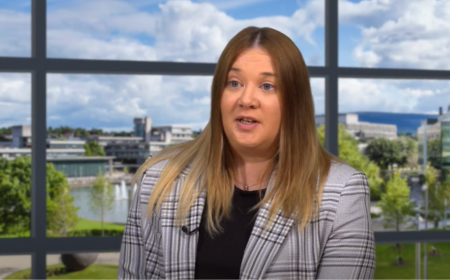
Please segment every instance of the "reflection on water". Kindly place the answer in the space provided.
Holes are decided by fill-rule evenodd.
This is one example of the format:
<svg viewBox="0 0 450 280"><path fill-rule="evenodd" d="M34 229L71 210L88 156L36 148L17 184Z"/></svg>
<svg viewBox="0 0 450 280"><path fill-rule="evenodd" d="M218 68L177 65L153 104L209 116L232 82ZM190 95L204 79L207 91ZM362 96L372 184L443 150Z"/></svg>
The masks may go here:
<svg viewBox="0 0 450 280"><path fill-rule="evenodd" d="M128 192L131 188L123 183L120 185L115 185L115 192L116 198L111 210L105 214L105 221L108 222L121 223L125 224L127 218L129 207ZM91 211L89 202L90 198L90 187L86 187L82 188L74 188L70 189L70 193L74 198L74 205L81 208L78 211L78 216L81 218L91 220L101 220L101 216Z"/></svg>

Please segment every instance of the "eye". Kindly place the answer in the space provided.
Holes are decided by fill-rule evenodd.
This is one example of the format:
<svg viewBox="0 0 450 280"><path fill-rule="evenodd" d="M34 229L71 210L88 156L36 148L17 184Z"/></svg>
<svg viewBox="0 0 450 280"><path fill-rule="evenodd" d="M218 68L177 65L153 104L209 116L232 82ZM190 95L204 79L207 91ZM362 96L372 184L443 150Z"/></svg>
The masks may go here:
<svg viewBox="0 0 450 280"><path fill-rule="evenodd" d="M239 85L239 82L235 81L230 81L229 84L231 87L235 88L239 87L240 83Z"/></svg>
<svg viewBox="0 0 450 280"><path fill-rule="evenodd" d="M270 84L265 83L265 84L262 85L262 87L263 89L268 91L269 90L273 90L274 88L274 86Z"/></svg>

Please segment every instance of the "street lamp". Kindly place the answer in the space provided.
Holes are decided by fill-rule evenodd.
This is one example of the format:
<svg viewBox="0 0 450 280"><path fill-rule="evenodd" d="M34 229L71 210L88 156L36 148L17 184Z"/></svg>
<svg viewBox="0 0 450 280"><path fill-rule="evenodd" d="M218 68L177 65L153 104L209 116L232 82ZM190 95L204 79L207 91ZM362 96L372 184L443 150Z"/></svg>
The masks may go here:
<svg viewBox="0 0 450 280"><path fill-rule="evenodd" d="M425 183L422 187L422 191L426 192L425 193L425 230L429 229L428 228L428 187ZM428 274L427 271L427 263L428 259L427 252L427 243L424 243L424 279L427 279Z"/></svg>

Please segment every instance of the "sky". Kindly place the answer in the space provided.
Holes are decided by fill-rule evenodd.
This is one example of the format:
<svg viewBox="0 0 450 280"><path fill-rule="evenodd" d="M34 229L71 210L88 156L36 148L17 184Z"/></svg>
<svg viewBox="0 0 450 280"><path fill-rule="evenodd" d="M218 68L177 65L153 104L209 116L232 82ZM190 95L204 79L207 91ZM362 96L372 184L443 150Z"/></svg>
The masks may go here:
<svg viewBox="0 0 450 280"><path fill-rule="evenodd" d="M324 0L143 0L47 0L47 55L51 58L62 58L194 62L216 62L228 40L241 29L250 25L272 27L289 36L301 51L308 66L324 66ZM154 125L187 124L196 129L203 128L209 117L211 76L107 75L88 75L48 74L47 124L54 127L62 125L110 130L132 130L134 117L151 116ZM450 70L450 0L339 0L339 65L347 67L402 68ZM339 112L364 111L414 113L437 113L439 106L446 108L450 103L450 81L339 79ZM0 56L30 57L30 0L1 0L0 8ZM31 108L30 74L0 73L0 127L30 123ZM316 114L324 114L324 79L314 77L311 82Z"/></svg>

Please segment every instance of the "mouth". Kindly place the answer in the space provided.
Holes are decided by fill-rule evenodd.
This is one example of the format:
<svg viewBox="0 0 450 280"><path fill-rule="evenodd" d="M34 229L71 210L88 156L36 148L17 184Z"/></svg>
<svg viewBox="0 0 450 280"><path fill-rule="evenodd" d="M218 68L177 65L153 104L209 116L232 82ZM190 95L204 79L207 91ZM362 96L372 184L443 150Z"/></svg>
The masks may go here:
<svg viewBox="0 0 450 280"><path fill-rule="evenodd" d="M243 124L249 125L251 124L255 124L259 123L258 121L252 118L248 117L240 117L236 120L239 122Z"/></svg>

